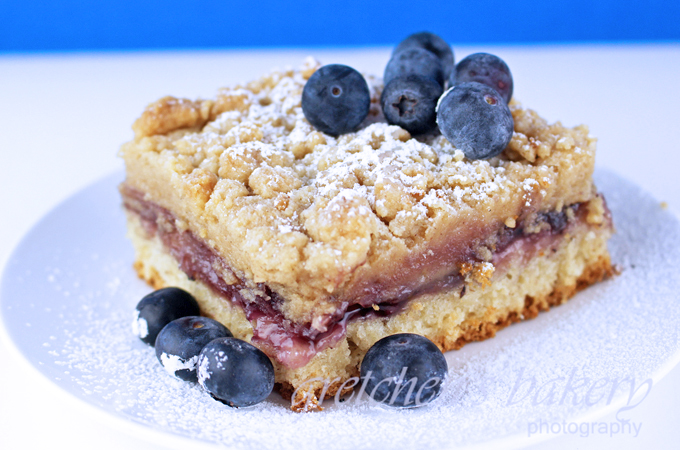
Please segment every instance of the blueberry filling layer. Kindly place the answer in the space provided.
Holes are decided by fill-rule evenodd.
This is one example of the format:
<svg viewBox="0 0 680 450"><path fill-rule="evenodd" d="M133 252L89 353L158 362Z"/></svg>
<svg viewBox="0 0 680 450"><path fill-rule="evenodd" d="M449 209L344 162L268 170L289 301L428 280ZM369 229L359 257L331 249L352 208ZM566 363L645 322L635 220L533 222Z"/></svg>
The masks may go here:
<svg viewBox="0 0 680 450"><path fill-rule="evenodd" d="M390 316L402 311L412 297L420 294L459 290L464 294L464 277L460 274L462 264L483 262L475 255L475 248L456 251L457 257L446 274L437 273L436 278L421 280L416 284L411 283L397 289L386 289L378 284L363 285L352 300L338 299L336 312L323 318L321 327L288 320L280 310L284 299L264 283L258 284L255 300L248 300L241 293L248 285L233 273L222 257L205 242L189 230L180 230L175 226L176 218L170 211L145 199L143 193L124 184L121 188L124 208L137 216L149 237L158 236L166 249L177 261L181 270L192 280L198 280L209 287L215 293L241 308L253 326L253 342L286 367L293 369L303 367L319 352L332 346L345 336L348 321ZM581 204L574 204L561 210L542 214L532 220L533 233L527 233L521 223L515 228L503 227L492 236L493 254L491 261L497 268L519 251L526 260L539 252L557 248L562 235L575 223L584 222L588 210ZM237 281L229 285L225 280L225 272L229 272L228 279Z"/></svg>

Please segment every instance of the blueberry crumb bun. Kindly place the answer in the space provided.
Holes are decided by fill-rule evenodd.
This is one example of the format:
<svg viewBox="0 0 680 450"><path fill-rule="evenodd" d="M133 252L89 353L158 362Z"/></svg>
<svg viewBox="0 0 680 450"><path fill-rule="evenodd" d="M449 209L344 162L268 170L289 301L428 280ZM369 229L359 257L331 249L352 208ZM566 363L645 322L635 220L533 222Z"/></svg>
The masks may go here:
<svg viewBox="0 0 680 450"><path fill-rule="evenodd" d="M120 187L138 275L156 288L176 286L192 294L200 307L200 314L223 324L236 339L252 344L270 359L277 388L299 408L300 401L335 395L346 380L359 375L362 358L377 341L400 332L424 336L442 351L455 350L469 342L493 337L499 329L563 303L580 290L613 274L606 243L613 231L611 214L592 181L596 146L585 125L571 128L549 123L511 98L513 88L509 68L486 54L471 55L454 66L453 52L431 33L417 33L396 48L386 71L389 83L341 65L322 66L310 57L298 70L275 71L250 83L220 90L213 99L194 100L165 97L148 106L133 126L135 138L121 147L127 177ZM307 382L315 377L333 382L324 387L324 382Z"/></svg>

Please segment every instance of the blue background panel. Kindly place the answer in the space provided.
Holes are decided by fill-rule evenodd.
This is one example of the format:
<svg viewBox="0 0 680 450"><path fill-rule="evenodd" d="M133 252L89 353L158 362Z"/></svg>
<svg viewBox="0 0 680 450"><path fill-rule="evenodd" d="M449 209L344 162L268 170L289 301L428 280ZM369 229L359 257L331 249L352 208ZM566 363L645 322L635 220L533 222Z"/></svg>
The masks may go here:
<svg viewBox="0 0 680 450"><path fill-rule="evenodd" d="M51 1L23 0L0 0L0 52L147 49L386 45L393 45L412 32L430 29L452 43L501 43L635 41L680 41L680 1L601 1L575 0L473 1L420 2L399 0L388 1L284 1L150 0Z"/></svg>

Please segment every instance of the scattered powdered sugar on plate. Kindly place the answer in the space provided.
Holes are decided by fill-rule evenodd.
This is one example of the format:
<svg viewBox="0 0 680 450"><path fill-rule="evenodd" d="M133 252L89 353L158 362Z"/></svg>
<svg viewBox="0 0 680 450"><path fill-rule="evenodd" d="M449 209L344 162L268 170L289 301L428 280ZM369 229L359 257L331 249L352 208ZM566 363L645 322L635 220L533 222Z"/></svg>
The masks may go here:
<svg viewBox="0 0 680 450"><path fill-rule="evenodd" d="M152 348L142 343L130 330L130 315L139 299L149 290L132 271L132 250L124 238L124 225L115 186L120 176L107 178L62 204L30 232L8 265L2 285L1 307L6 327L19 350L36 368L66 391L112 414L159 431L242 449L275 446L282 449L326 448L424 448L508 441L513 435L526 434L528 425L537 421L558 422L603 414L607 409L618 408L620 420L634 419L634 407L678 359L680 342L677 324L680 320L676 297L680 287L680 224L676 218L638 188L610 172L599 172L596 181L611 207L617 232L610 244L613 260L621 269L621 275L585 290L566 304L541 315L536 319L509 327L493 338L447 354L450 370L445 391L437 401L423 409L389 410L354 396L341 403L328 402L325 412L296 415L276 393L263 403L250 408L232 409L212 399L198 384L181 381L168 375L159 363Z"/></svg>
<svg viewBox="0 0 680 450"><path fill-rule="evenodd" d="M148 326L147 322L144 318L140 317L140 310L135 309L133 313L132 330L133 334L137 336L142 339L148 336Z"/></svg>
<svg viewBox="0 0 680 450"><path fill-rule="evenodd" d="M176 372L183 370L192 370L196 369L198 359L198 355L193 356L187 360L185 360L178 356L169 354L163 352L160 357L160 361L162 365L165 369L167 373L174 376Z"/></svg>

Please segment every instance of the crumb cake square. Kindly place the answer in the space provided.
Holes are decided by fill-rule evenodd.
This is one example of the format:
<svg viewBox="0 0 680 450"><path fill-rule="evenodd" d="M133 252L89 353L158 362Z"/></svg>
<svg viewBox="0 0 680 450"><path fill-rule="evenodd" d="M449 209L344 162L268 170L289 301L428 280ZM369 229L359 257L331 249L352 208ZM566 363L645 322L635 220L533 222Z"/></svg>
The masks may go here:
<svg viewBox="0 0 680 450"><path fill-rule="evenodd" d="M493 336L498 329L562 303L580 289L608 276L612 271L606 244L614 228L606 204L592 182L596 143L585 126L571 128L549 123L517 103L510 104L515 126L511 142L501 155L485 160L470 161L438 133L415 138L402 128L386 124L380 108L381 81L368 77L372 105L368 117L356 132L333 137L314 130L301 110L302 88L319 63L309 58L301 69L275 72L245 85L221 89L214 99L196 101L166 97L148 106L133 126L135 137L121 148L127 177L120 188L128 222L128 233L136 250L136 272L155 287L178 286L196 295L203 314L224 323L237 338L246 339L264 351L274 362L277 383L283 394L319 395L323 383L304 383L318 377L333 381L326 394L333 395L343 381L357 375L362 356L380 338L403 331L425 335L444 351Z"/></svg>

